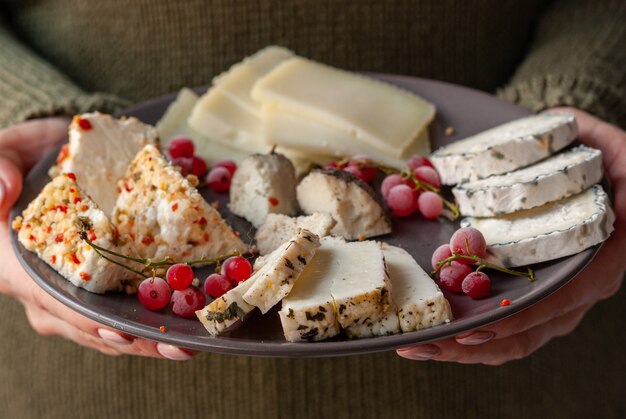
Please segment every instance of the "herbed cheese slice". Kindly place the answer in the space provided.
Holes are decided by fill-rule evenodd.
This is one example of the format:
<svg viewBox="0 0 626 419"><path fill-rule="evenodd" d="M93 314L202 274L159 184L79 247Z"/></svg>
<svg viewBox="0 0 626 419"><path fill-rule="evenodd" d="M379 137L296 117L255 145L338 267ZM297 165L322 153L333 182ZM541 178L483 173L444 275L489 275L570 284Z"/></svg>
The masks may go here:
<svg viewBox="0 0 626 419"><path fill-rule="evenodd" d="M62 174L55 177L28 206L20 217L14 220L13 227L18 233L18 239L27 250L34 252L45 262L76 286L95 293L103 293L109 291L120 291L130 284L128 280L138 279L137 275L99 256L79 235L80 231L88 230L88 238L98 246L130 256L135 256L131 249L123 239L104 213L79 186L72 178L72 175ZM114 257L110 257L129 265L129 262Z"/></svg>
<svg viewBox="0 0 626 419"><path fill-rule="evenodd" d="M332 247L328 243L342 239L330 237L325 237L321 239L321 246L302 273L289 295L282 300L282 307L279 313L281 322L286 340L290 342L309 341L320 341L338 335L340 331L336 310L332 296L331 290L338 265L337 257Z"/></svg>
<svg viewBox="0 0 626 419"><path fill-rule="evenodd" d="M117 185L119 180L124 177L128 165L138 152L147 144L158 144L159 140L156 129L133 118L116 119L109 115L96 112L77 115L69 126L69 145L60 162L58 168L59 172L66 173L74 173L81 187L98 205L106 215L110 216L117 199Z"/></svg>
<svg viewBox="0 0 626 419"><path fill-rule="evenodd" d="M315 170L305 177L297 187L297 197L300 207L305 214L311 214L318 212L329 214L337 223L331 232L351 240L355 239L372 237L386 234L391 232L391 225L380 199L370 186L366 184L348 172L341 170Z"/></svg>
<svg viewBox="0 0 626 419"><path fill-rule="evenodd" d="M113 221L121 233L130 237L137 251L142 257L156 259L168 257L188 261L203 258L212 258L235 252L245 253L247 248L234 231L227 225L218 212L205 201L188 179L183 177L178 169L171 165L154 146L149 145L139 152L128 168L126 178L120 182L120 194L113 215Z"/></svg>
<svg viewBox="0 0 626 419"><path fill-rule="evenodd" d="M512 172L458 185L452 191L456 199L462 214L480 217L495 216L535 207L570 196L577 194L597 183L602 179L603 172L601 151L583 146L579 146L522 169Z"/></svg>
<svg viewBox="0 0 626 419"><path fill-rule="evenodd" d="M328 262L329 275L334 278L331 287L331 292L337 312L337 320L349 338L358 338L397 333L400 329L396 309L391 298L391 286L386 269L382 251L375 241L351 242L347 243L335 240L330 240L324 243L332 254L332 260Z"/></svg>
<svg viewBox="0 0 626 419"><path fill-rule="evenodd" d="M305 59L300 57L295 57L285 61L256 83L252 91L252 97L266 106L278 105L290 109L318 123L334 127L352 135L353 141L369 145L391 156L401 157L434 118L435 112L434 106L415 95L392 85Z"/></svg>
<svg viewBox="0 0 626 419"><path fill-rule="evenodd" d="M577 195L528 210L493 218L465 218L460 225L474 227L481 231L485 237L488 248L494 259L505 266L511 267L537 263L575 254L606 240L613 230L614 215L609 203L607 195L599 184Z"/></svg>
<svg viewBox="0 0 626 419"><path fill-rule="evenodd" d="M434 281L430 277L417 263L411 255L401 248L382 243L382 248L392 287L392 299L397 307L400 327L403 332L409 332L450 322L453 318L449 303Z"/></svg>
<svg viewBox="0 0 626 419"><path fill-rule="evenodd" d="M296 188L297 182L294 167L290 160L281 154L272 152L268 154L255 154L248 157L241 162L231 181L229 209L235 214L248 220L256 227L261 226L269 213L277 213L289 215L296 215L298 208L296 197Z"/></svg>
<svg viewBox="0 0 626 419"><path fill-rule="evenodd" d="M278 257L262 267L260 275L243 295L243 298L247 303L258 307L264 314L287 295L288 295L304 269L318 249L320 245L319 237L307 230L301 229L288 243L286 247L280 253Z"/></svg>
<svg viewBox="0 0 626 419"><path fill-rule="evenodd" d="M527 166L545 158L567 146L577 137L578 132L575 117L569 114L554 114L544 113L519 119L496 127L438 149L429 157L440 175L442 183L448 185L462 183L508 172Z"/></svg>
<svg viewBox="0 0 626 419"><path fill-rule="evenodd" d="M256 244L260 254L264 255L273 251L295 234L299 228L304 228L321 237L327 236L336 223L328 214L316 213L307 216L293 217L281 214L269 213L265 221L258 229L255 236Z"/></svg>

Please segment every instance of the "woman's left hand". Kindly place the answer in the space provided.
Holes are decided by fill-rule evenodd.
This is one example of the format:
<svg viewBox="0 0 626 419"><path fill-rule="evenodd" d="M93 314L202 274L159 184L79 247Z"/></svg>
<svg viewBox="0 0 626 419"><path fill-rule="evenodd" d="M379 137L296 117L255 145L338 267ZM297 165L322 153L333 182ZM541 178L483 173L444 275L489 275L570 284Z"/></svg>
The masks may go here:
<svg viewBox="0 0 626 419"><path fill-rule="evenodd" d="M415 360L425 360L452 361L462 363L478 363L497 365L527 356L541 347L553 338L568 334L576 328L587 311L598 302L615 294L621 286L626 266L626 132L587 113L574 108L558 108L551 111L572 113L576 116L580 132L579 138L582 143L601 150L606 173L612 184L614 194L615 230L591 263L563 288L522 312L488 326L446 340L397 350L400 356Z"/></svg>

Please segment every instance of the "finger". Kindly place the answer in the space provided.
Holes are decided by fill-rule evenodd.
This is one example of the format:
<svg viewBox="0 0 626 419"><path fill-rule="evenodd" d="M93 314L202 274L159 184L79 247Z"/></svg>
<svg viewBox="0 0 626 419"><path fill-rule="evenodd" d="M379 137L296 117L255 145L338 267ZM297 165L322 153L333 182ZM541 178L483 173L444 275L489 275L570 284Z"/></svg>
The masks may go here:
<svg viewBox="0 0 626 419"><path fill-rule="evenodd" d="M398 355L412 360L428 360L449 361L469 364L480 363L491 365L500 365L506 362L522 358L529 355L553 338L571 333L578 325L591 305L586 305L553 320L539 325L522 333L511 336L504 339L498 339L479 345L471 346L458 344L453 338L429 344L397 350Z"/></svg>
<svg viewBox="0 0 626 419"><path fill-rule="evenodd" d="M22 190L23 180L23 176L15 161L0 153L0 220L5 220L11 208L17 200Z"/></svg>

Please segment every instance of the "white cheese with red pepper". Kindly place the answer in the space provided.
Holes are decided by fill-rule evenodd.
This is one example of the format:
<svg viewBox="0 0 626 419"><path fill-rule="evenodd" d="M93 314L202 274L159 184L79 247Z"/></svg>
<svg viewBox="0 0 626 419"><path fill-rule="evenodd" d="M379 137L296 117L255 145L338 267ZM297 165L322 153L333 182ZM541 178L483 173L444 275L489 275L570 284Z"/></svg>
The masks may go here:
<svg viewBox="0 0 626 419"><path fill-rule="evenodd" d="M543 206L498 217L488 218L477 218L469 217L462 220L461 225L474 227L482 232L493 260L507 267L521 266L551 260L581 252L607 239L613 230L615 217L610 205L608 197L600 185L595 185L589 189L577 195L547 204Z"/></svg>
<svg viewBox="0 0 626 419"><path fill-rule="evenodd" d="M306 229L321 237L327 236L336 223L329 215L321 213L316 213L307 216L293 217L281 214L270 213L263 224L258 229L255 236L257 248L260 254L264 255L273 251L295 234L299 228Z"/></svg>
<svg viewBox="0 0 626 419"><path fill-rule="evenodd" d="M312 214L316 212L326 213L332 217L337 223L331 232L351 240L372 237L386 234L391 232L391 223L379 198L372 188L348 172L341 170L315 170L305 177L297 187L297 197L301 210L306 214Z"/></svg>
<svg viewBox="0 0 626 419"><path fill-rule="evenodd" d="M450 305L439 288L426 272L422 269L411 255L401 248L382 243L382 248L392 287L392 300L397 308L400 327L403 332L409 332L450 322L453 318Z"/></svg>
<svg viewBox="0 0 626 419"><path fill-rule="evenodd" d="M13 228L17 231L18 239L27 250L34 252L45 262L76 286L95 293L103 293L109 291L122 291L127 287L132 288L131 283L138 279L137 275L101 257L80 235L84 230L86 238L97 246L129 256L136 256L132 249L111 223L107 217L73 179L71 175L60 174L47 184L36 198L30 203L21 216L16 218L13 223ZM135 269L133 264L120 258L106 255Z"/></svg>
<svg viewBox="0 0 626 419"><path fill-rule="evenodd" d="M430 159L440 175L442 183L447 185L463 183L512 171L530 165L551 155L569 145L577 136L578 132L575 117L569 114L557 114L543 113L512 121L440 148L430 155Z"/></svg>
<svg viewBox="0 0 626 419"><path fill-rule="evenodd" d="M80 186L109 217L117 200L117 182L125 175L127 166L139 151L147 144L158 144L159 140L158 134L155 128L141 122L135 118L127 118L117 119L109 115L96 112L77 115L69 126L69 147L66 154L59 163L58 170L64 173L74 173Z"/></svg>
<svg viewBox="0 0 626 419"><path fill-rule="evenodd" d="M242 161L232 178L230 189L230 201L229 208L233 213L246 219L256 227L261 226L269 213L276 213L290 215L296 215L298 208L296 197L296 182L295 168L289 159L278 153L270 153L268 154L256 154L248 157Z"/></svg>
<svg viewBox="0 0 626 419"><path fill-rule="evenodd" d="M579 146L522 169L512 172L458 185L452 190L462 214L479 217L485 217L501 215L535 207L577 194L597 183L602 179L603 172L602 163L602 153L598 150L583 146Z"/></svg>
<svg viewBox="0 0 626 419"><path fill-rule="evenodd" d="M121 191L113 215L113 221L121 233L130 237L138 253L143 257L155 259L170 257L184 261L216 257L231 253L245 253L248 249L238 236L226 223L215 209L205 201L188 178L183 177L178 169L170 164L156 148L149 145L140 151L128 167L126 177L118 184Z"/></svg>

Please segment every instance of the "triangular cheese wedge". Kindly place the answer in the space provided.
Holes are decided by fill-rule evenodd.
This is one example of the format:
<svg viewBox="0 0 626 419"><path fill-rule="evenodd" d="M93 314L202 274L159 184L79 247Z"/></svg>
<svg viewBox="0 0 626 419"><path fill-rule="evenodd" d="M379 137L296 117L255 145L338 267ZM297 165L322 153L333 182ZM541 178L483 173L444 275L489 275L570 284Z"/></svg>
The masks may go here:
<svg viewBox="0 0 626 419"><path fill-rule="evenodd" d="M227 225L218 212L205 201L188 179L182 176L179 170L170 164L155 146L148 145L138 153L136 157L129 165L126 178L119 183L120 193L113 215L113 221L117 226L121 234L128 234L141 257L156 259L171 257L184 262L203 258L212 258L234 252L246 252L247 248L234 231Z"/></svg>

